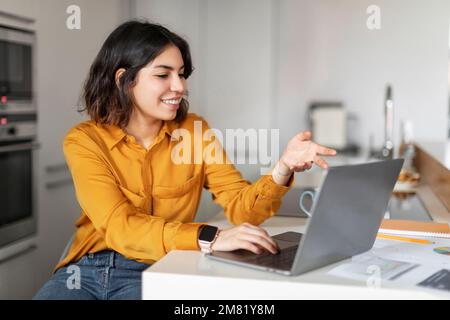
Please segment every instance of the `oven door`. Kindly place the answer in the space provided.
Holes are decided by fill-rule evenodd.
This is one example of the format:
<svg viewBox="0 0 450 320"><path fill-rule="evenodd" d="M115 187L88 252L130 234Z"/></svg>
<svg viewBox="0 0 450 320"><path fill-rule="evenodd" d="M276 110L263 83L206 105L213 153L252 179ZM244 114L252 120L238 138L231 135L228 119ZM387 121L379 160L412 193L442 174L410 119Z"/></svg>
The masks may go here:
<svg viewBox="0 0 450 320"><path fill-rule="evenodd" d="M36 232L36 223L34 199L35 193L33 189L34 184L33 165L33 150L37 148L37 144L30 140L21 143L13 142L6 143L2 142L0 146L0 247L31 235Z"/></svg>
<svg viewBox="0 0 450 320"><path fill-rule="evenodd" d="M8 100L31 100L32 96L32 52L34 40L34 35L30 32L24 32L0 27L0 96L4 97Z"/></svg>

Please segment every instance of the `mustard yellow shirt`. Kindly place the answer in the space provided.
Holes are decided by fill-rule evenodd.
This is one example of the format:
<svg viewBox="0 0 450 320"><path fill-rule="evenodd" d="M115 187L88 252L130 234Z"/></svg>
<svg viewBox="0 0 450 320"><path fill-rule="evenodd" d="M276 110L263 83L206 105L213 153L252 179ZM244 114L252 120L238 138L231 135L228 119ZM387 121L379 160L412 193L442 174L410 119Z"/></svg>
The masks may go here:
<svg viewBox="0 0 450 320"><path fill-rule="evenodd" d="M71 262L76 261L86 254L106 250L115 250L130 259L145 263L151 264L160 259L171 250L198 250L198 231L202 223L193 223L198 207L203 187L212 193L213 200L224 208L225 214L230 223L237 225L246 222L257 225L273 215L280 206L282 196L288 191L293 179L292 177L287 186L281 186L275 183L270 175L261 177L254 185L244 179L231 163L216 163L202 159L187 163L174 163L173 158L174 148L180 148L181 135L173 135L177 128L194 135L194 123L201 124L203 132L209 129L208 124L200 116L190 113L183 122L165 121L156 139L148 150L136 142L135 138L116 126L99 124L92 121L82 122L70 130L64 139L63 148L67 163L72 175L77 199L82 210L80 218L76 222L76 233L72 244L66 257L56 266L55 270ZM216 140L224 157L228 159L220 143ZM202 147L206 148L211 141L202 141ZM195 160L193 151L190 157ZM182 151L181 155L190 156ZM194 139L190 142L194 148Z"/></svg>

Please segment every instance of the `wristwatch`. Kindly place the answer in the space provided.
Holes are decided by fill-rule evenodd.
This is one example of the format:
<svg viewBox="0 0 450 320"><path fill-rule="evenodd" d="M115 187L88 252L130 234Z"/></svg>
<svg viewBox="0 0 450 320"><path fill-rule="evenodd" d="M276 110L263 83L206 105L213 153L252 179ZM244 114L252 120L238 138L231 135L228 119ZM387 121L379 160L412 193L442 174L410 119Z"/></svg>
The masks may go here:
<svg viewBox="0 0 450 320"><path fill-rule="evenodd" d="M201 228L198 239L200 248L202 252L208 254L212 252L212 246L215 241L218 237L219 231L218 227L207 225L205 225Z"/></svg>

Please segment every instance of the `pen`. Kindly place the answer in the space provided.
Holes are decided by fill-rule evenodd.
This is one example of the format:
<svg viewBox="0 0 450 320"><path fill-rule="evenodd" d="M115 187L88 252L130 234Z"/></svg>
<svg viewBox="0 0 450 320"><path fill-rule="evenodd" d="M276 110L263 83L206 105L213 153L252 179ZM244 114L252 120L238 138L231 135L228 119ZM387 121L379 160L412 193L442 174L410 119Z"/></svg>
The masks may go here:
<svg viewBox="0 0 450 320"><path fill-rule="evenodd" d="M409 242L424 244L432 244L435 243L428 240L412 238L403 237L390 235L382 234L378 233L380 234L377 234L377 238L380 238L394 240Z"/></svg>

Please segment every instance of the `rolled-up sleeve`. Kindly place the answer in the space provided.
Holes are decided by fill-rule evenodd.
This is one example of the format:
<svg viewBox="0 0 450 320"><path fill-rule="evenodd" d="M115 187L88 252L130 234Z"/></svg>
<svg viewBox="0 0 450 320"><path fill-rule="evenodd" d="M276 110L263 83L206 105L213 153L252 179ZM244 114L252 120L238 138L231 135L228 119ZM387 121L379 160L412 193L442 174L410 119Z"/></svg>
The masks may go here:
<svg viewBox="0 0 450 320"><path fill-rule="evenodd" d="M198 250L197 235L199 229L202 224L196 223L168 222L163 218L153 216L134 206L121 191L110 167L105 160L100 146L91 137L79 130L69 132L64 141L63 148L66 159L73 178L77 199L83 211L90 220L99 234L103 237L108 247L120 253L137 259L158 260L170 250L179 249Z"/></svg>

